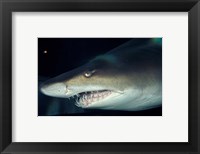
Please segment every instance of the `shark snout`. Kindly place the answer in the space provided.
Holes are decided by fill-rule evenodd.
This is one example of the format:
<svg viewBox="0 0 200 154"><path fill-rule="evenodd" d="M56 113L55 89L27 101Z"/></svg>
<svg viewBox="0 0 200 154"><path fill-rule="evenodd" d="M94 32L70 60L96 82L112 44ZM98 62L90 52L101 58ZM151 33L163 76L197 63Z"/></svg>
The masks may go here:
<svg viewBox="0 0 200 154"><path fill-rule="evenodd" d="M64 83L60 82L61 83L46 84L41 85L40 90L43 94L54 97L66 97L66 94L68 90L67 89L66 85Z"/></svg>

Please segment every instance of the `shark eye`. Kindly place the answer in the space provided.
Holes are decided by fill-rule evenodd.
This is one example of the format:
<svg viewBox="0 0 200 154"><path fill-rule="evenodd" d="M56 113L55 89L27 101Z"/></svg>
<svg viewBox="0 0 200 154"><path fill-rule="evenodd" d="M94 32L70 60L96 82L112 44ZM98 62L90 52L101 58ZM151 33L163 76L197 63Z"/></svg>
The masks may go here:
<svg viewBox="0 0 200 154"><path fill-rule="evenodd" d="M90 72L86 72L84 73L85 77L90 77L92 74Z"/></svg>
<svg viewBox="0 0 200 154"><path fill-rule="evenodd" d="M88 71L84 73L84 76L87 77L87 78L92 76L92 74L96 71L94 70L92 71Z"/></svg>

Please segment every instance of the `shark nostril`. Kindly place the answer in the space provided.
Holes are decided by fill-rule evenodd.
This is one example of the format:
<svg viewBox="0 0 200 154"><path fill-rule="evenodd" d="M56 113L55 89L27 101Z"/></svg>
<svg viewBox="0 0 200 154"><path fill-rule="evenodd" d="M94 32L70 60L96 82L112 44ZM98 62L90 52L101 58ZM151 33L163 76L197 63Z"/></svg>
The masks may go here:
<svg viewBox="0 0 200 154"><path fill-rule="evenodd" d="M66 89L66 93L67 95L70 91L67 87Z"/></svg>

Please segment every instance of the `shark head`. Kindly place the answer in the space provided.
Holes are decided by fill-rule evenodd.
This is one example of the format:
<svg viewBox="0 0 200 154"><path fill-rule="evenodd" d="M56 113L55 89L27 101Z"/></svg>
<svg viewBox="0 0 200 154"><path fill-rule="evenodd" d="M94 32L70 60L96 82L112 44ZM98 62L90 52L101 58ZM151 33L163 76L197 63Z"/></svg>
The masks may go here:
<svg viewBox="0 0 200 154"><path fill-rule="evenodd" d="M105 56L100 56L91 61L87 64L79 68L66 73L60 75L47 81L41 85L41 92L46 95L54 97L65 98L74 98L76 101L76 105L83 108L92 108L111 109L115 106L122 102L126 99L130 98L126 96L130 93L129 89L132 89L131 85L133 84L127 78L130 74L124 73L121 68L123 66L119 64L117 59L111 55Z"/></svg>

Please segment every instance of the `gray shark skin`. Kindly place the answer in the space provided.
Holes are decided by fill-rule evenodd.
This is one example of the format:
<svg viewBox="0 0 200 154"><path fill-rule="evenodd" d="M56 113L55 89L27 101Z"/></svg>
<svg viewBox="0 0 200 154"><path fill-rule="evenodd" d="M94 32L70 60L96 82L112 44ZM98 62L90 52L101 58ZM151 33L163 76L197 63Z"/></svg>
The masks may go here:
<svg viewBox="0 0 200 154"><path fill-rule="evenodd" d="M48 96L63 98L72 98L76 99L76 105L83 108L90 109L118 110L129 111L136 111L145 110L161 106L162 102L162 45L153 39L133 39L106 53L106 54L97 56L86 64L76 69L62 74L43 83L40 87L42 93Z"/></svg>

